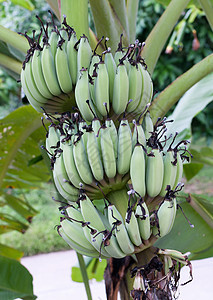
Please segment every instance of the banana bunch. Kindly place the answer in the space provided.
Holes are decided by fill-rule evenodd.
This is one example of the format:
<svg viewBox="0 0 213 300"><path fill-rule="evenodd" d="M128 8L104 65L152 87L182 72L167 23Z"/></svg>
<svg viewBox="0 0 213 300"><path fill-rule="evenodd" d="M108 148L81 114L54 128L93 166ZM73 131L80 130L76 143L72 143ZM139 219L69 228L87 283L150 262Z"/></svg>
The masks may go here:
<svg viewBox="0 0 213 300"><path fill-rule="evenodd" d="M83 192L80 194L76 203L69 204L61 208L60 209L63 214L59 228L59 233L70 246L81 254L94 257L107 258L111 257L120 258L133 254L142 250L145 246L144 242L147 244L151 234L151 228L148 208L141 198L134 196L135 206L138 208L128 207L125 218L124 220L116 206L110 203L105 199L91 201L89 197Z"/></svg>
<svg viewBox="0 0 213 300"><path fill-rule="evenodd" d="M102 124L96 117L89 125L80 119L76 112L72 117L63 115L61 117L59 123L54 123L50 116L48 118L52 123L49 128L48 135L46 142L46 149L50 158L52 167L55 184L60 194L66 199L70 201L76 201L76 197L80 189L84 189L92 199L100 199L104 194L108 194L110 191L120 189L125 186L129 179L130 162L132 154L132 134L130 125L126 119L121 119L118 131L112 120L108 119ZM63 191L65 186L70 187L66 189L67 194Z"/></svg>
<svg viewBox="0 0 213 300"><path fill-rule="evenodd" d="M32 106L39 112L47 111L49 113L62 113L68 111L72 111L74 106L76 105L74 92L76 83L82 68L88 68L92 54L92 50L88 42L88 38L84 35L78 40L75 32L66 22L66 18L65 17L60 30L59 30L53 20L53 30L48 29L48 24L45 29L45 26L38 16L42 26L40 33L36 41L35 32L32 39L25 33L24 35L28 40L30 48L27 53L23 66L21 74L21 82L23 90Z"/></svg>

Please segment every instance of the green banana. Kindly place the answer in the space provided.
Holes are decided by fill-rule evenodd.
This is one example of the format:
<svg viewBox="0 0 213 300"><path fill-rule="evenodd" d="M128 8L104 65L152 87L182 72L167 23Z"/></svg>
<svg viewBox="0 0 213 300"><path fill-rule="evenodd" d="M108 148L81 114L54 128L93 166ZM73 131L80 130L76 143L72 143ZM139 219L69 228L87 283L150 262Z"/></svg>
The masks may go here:
<svg viewBox="0 0 213 300"><path fill-rule="evenodd" d="M136 144L131 158L130 167L130 177L132 182L133 188L141 197L144 197L146 193L146 185L145 176L146 164L144 155L144 151L141 145L140 144Z"/></svg>
<svg viewBox="0 0 213 300"><path fill-rule="evenodd" d="M137 218L136 219L135 214L133 210L131 214L130 220L128 220L128 212L126 215L125 224L127 231L132 243L137 246L141 245L142 243L142 242L139 229Z"/></svg>
<svg viewBox="0 0 213 300"><path fill-rule="evenodd" d="M63 44L57 47L57 49L55 57L56 72L58 81L61 89L66 95L66 93L69 94L72 90L72 81L71 76L69 71L68 60L66 50L66 42L63 43Z"/></svg>
<svg viewBox="0 0 213 300"><path fill-rule="evenodd" d="M154 129L154 126L151 118L150 115L149 111L147 111L143 120L142 126L145 134L146 140L148 140L151 135L151 131L152 133Z"/></svg>
<svg viewBox="0 0 213 300"><path fill-rule="evenodd" d="M138 67L138 65L130 64L130 67L128 75L129 79L129 93L128 100L133 100L128 104L127 108L127 112L131 112L135 110L139 103L141 97L142 87L142 76L140 71Z"/></svg>
<svg viewBox="0 0 213 300"><path fill-rule="evenodd" d="M77 105L81 113L84 120L88 121L92 121L94 117L94 116L87 103L88 100L90 105L94 110L90 97L89 84L88 73L87 69L81 69L80 75L77 81L76 87L75 90L75 97Z"/></svg>
<svg viewBox="0 0 213 300"><path fill-rule="evenodd" d="M98 55L93 55L92 57L90 66L89 71L89 75L91 78L91 80L89 80L89 85L91 98L93 102L94 104L95 102L95 77L93 77L94 73L93 75L94 72L96 76L96 67L97 65L100 61L100 56Z"/></svg>
<svg viewBox="0 0 213 300"><path fill-rule="evenodd" d="M77 76L77 80L80 75L80 71L83 69L81 68L88 69L89 67L92 55L92 50L89 43L88 39L84 34L80 39L79 46L78 44L77 61L77 71L78 69Z"/></svg>
<svg viewBox="0 0 213 300"><path fill-rule="evenodd" d="M164 166L162 152L159 151L159 149L153 149L152 152L154 156L147 156L146 165L146 188L147 194L151 197L156 197L160 192L162 187L164 175Z"/></svg>
<svg viewBox="0 0 213 300"><path fill-rule="evenodd" d="M173 199L168 201L169 200L164 200L160 205L157 212L158 224L158 226L153 227L153 234L156 236L160 235L158 236L162 237L168 234L171 230L173 226L176 214L176 198Z"/></svg>
<svg viewBox="0 0 213 300"><path fill-rule="evenodd" d="M145 241L149 239L151 235L150 219L149 212L148 208L145 202L140 201L136 208L135 215L137 219L140 232L141 237L143 241Z"/></svg>
<svg viewBox="0 0 213 300"><path fill-rule="evenodd" d="M50 46L52 55L54 60L55 60L55 56L57 48L58 40L58 33L54 30L53 30L50 35L49 40L49 42L48 40Z"/></svg>
<svg viewBox="0 0 213 300"><path fill-rule="evenodd" d="M116 64L113 57L112 53L109 51L111 50L109 47L108 49L105 53L104 61L107 69L109 80L109 98L110 102L112 102L113 96L114 85L114 81L116 70Z"/></svg>
<svg viewBox="0 0 213 300"><path fill-rule="evenodd" d="M114 149L115 158L117 159L117 154L118 140L118 136L116 127L113 121L114 120L108 119L107 118L105 122L106 128L107 126L110 130L110 135L113 143Z"/></svg>
<svg viewBox="0 0 213 300"><path fill-rule="evenodd" d="M102 156L104 168L105 173L108 178L114 178L116 174L116 160L114 151L114 147L112 139L110 134L110 130L109 127L104 128L102 127L100 131L101 139L101 144Z"/></svg>
<svg viewBox="0 0 213 300"><path fill-rule="evenodd" d="M131 241L129 237L126 229L124 223L123 219L119 212L114 205L109 205L108 208L108 218L111 229L114 229L114 233L118 243L122 251L126 254L132 254L134 251L134 246Z"/></svg>
<svg viewBox="0 0 213 300"><path fill-rule="evenodd" d="M73 155L76 167L81 179L82 179L82 183L85 183L90 185L93 181L93 177L89 164L86 153L84 145L82 139L81 139L75 143L73 147Z"/></svg>
<svg viewBox="0 0 213 300"><path fill-rule="evenodd" d="M42 62L42 70L46 84L49 90L53 95L58 96L63 93L62 92L57 77L54 60L53 56L51 52L51 48L49 45L45 45L42 51L41 64Z"/></svg>
<svg viewBox="0 0 213 300"><path fill-rule="evenodd" d="M76 85L77 79L77 51L74 47L77 42L77 39L76 34L74 31L71 35L70 39L67 42L67 57L68 61L69 71L73 85Z"/></svg>
<svg viewBox="0 0 213 300"><path fill-rule="evenodd" d="M134 127L132 140L133 148L137 143L137 142L145 147L146 147L146 139L144 131L142 125L137 122L134 120L133 119L133 124L135 125Z"/></svg>
<svg viewBox="0 0 213 300"><path fill-rule="evenodd" d="M97 76L95 79L94 93L95 99L95 104L98 110L101 114L103 116L107 116L107 112L109 111L109 79L107 69L105 64L104 61L100 61L98 65L96 70L97 72Z"/></svg>
<svg viewBox="0 0 213 300"><path fill-rule="evenodd" d="M119 64L116 71L114 82L113 92L112 105L113 110L117 115L122 114L125 110L127 106L128 102L129 88L129 80L126 68L124 64Z"/></svg>
<svg viewBox="0 0 213 300"><path fill-rule="evenodd" d="M128 173L130 168L130 164L132 152L132 136L130 127L128 122L126 119L122 119L124 120L121 120L118 132L118 147L117 154L118 152L117 163L117 169L119 174L124 174Z"/></svg>
<svg viewBox="0 0 213 300"><path fill-rule="evenodd" d="M174 155L173 151L167 151L165 156L164 157L164 174L162 186L160 193L160 196L164 197L166 195L167 191L166 189L167 185L170 185L171 189L173 187L175 182L177 171L177 165L175 165L172 163L174 160Z"/></svg>
<svg viewBox="0 0 213 300"><path fill-rule="evenodd" d="M174 190L179 182L180 182L181 179L183 174L183 163L180 155L179 152L176 152L177 158L177 162L176 166L177 168L176 175L175 179L174 184L172 187L172 190Z"/></svg>

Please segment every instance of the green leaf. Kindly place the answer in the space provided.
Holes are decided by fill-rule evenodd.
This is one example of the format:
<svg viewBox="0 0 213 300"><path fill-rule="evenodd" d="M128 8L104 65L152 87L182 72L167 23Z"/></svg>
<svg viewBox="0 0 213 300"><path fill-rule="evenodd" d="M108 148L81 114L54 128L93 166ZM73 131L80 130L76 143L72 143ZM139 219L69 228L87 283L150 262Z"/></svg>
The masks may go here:
<svg viewBox="0 0 213 300"><path fill-rule="evenodd" d="M196 197L196 202L199 209L199 214L197 207L196 210L186 201L181 204L182 209L187 217L194 226L194 228L190 227L186 219L179 208L178 210L174 225L170 233L164 237L158 240L155 244L158 247L162 248L175 249L180 251L184 253L189 252L193 253L204 252L212 246L213 242L213 229L211 225L213 217L213 199L210 203L205 196L197 198L195 195L190 195L193 197L193 201ZM209 213L207 210L207 205L209 208ZM209 219L209 222L205 221ZM210 252L206 252L206 256L207 254Z"/></svg>
<svg viewBox="0 0 213 300"><path fill-rule="evenodd" d="M44 182L49 179L49 174L47 168L42 161L32 166L28 167L28 161L33 158L41 154L38 145L39 140L43 137L44 130L41 123L41 114L37 113L31 106L23 106L12 112L5 118L0 121L0 173L0 184L2 187L6 187L10 186L19 188L21 187L40 186L42 181Z"/></svg>
<svg viewBox="0 0 213 300"><path fill-rule="evenodd" d="M31 11L35 9L35 7L33 3L29 0L11 0L13 4L18 5L27 9Z"/></svg>
<svg viewBox="0 0 213 300"><path fill-rule="evenodd" d="M204 165L200 163L191 163L189 164L184 164L183 169L184 167L184 173L186 177L187 181L188 181L198 174L198 172L202 169Z"/></svg>
<svg viewBox="0 0 213 300"><path fill-rule="evenodd" d="M0 244L0 256L3 256L14 259L19 261L23 256L23 252L20 251L11 247L5 246L7 245Z"/></svg>
<svg viewBox="0 0 213 300"><path fill-rule="evenodd" d="M33 158L28 161L28 166L31 166L43 160L43 156L41 155L39 155Z"/></svg>
<svg viewBox="0 0 213 300"><path fill-rule="evenodd" d="M38 298L33 294L32 277L28 270L16 260L9 258L1 256L0 257L0 299L9 300L13 300L17 298L32 300Z"/></svg>
<svg viewBox="0 0 213 300"><path fill-rule="evenodd" d="M193 118L209 104L213 99L212 80L213 82L213 73L212 73L205 77L188 90L184 95L179 101L173 112L168 118L175 121L172 123L168 123L168 129L167 133L168 137L171 133L177 132L180 133L187 129L191 129L191 123ZM177 142L181 139L178 135L176 142ZM181 138L182 140L182 135Z"/></svg>
<svg viewBox="0 0 213 300"><path fill-rule="evenodd" d="M196 163L200 163L204 164L213 165L213 150L209 147L200 147L192 145L194 146L190 147L190 151L193 156L193 162Z"/></svg>
<svg viewBox="0 0 213 300"><path fill-rule="evenodd" d="M85 262L88 276L89 279L95 279L98 281L99 281L103 280L103 276L105 268L106 268L107 262L104 258L101 262L97 259L96 258L84 257ZM73 281L79 282L83 282L83 277L82 279L81 271L79 266L75 266L73 267L72 268L72 273L71 277Z"/></svg>

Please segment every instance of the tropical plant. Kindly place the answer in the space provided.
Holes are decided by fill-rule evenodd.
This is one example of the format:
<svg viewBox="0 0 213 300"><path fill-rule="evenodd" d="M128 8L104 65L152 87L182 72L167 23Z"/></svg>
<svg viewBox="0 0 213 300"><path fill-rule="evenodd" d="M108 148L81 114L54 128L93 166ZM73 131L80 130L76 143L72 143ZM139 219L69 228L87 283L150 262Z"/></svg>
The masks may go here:
<svg viewBox="0 0 213 300"><path fill-rule="evenodd" d="M58 229L63 238L77 251L81 268L89 299L91 300L84 261L79 253L91 256L108 258L105 273L106 290L108 299L116 299L120 288L121 299L130 299L130 291L133 299L171 299L172 276L179 276L178 266L190 265L188 258L180 252L190 252L189 259L196 259L212 256L213 202L204 196L180 193L176 196L177 189L174 184L166 181L164 189L160 183L160 190L154 192L150 179L146 184L149 196L145 199L150 205L148 211L141 197L136 210L129 204L135 204L136 196L131 188L127 196L126 185L130 174L134 190L141 189L141 183L136 189L137 181L133 173L141 175L133 157L141 157L139 143L141 126L135 122L135 150L130 156L121 142L124 137L126 142L130 142L128 121L123 119L125 126L120 126L118 130L119 123L109 108L110 103L102 99L107 79L103 61L96 67L97 77L95 85L96 96L99 100L93 108L85 105L82 97L88 98L88 90L82 94L82 90L89 84L87 71L81 67L89 67L92 51L99 43L97 54L105 50L105 57L112 52L115 57L116 47L120 40L119 49L123 51L121 41L136 58L127 66L129 73L136 74L139 68L146 78L152 75L161 54L174 28L175 34L178 30L177 23L181 17L179 24L186 19L183 13L189 4L198 5L206 15L211 28L213 24L212 13L213 9L212 0L189 1L185 0L158 1L168 6L147 37L144 44L135 43L137 14L139 1L117 1L111 0L89 1L95 30L90 29L88 24L88 1L48 0L56 16L63 22L68 33L70 42L72 36L78 49L79 70L81 74L76 83L75 91L70 90L69 80L73 80L69 75L64 77L64 73L69 74L66 63L60 65L64 58L59 58L66 43L66 35L60 35L54 25L57 40L62 41L56 51L56 68L59 76L60 87L64 92L53 90L55 78L51 77L52 84L48 85L48 60L48 31L42 23L44 48L39 48L39 43L25 34L26 38L2 26L0 28L0 64L18 78L22 74L22 85L30 103L38 110L44 110L47 121L42 123L51 124L47 133L46 146L48 155L37 147L45 137L45 132L40 120L42 115L30 106L22 106L1 120L1 167L0 180L3 206L13 200L14 208L29 221L33 215L26 203L9 195L8 189L24 187L32 185L39 186L40 182L49 180L49 174L46 165L53 168L53 180L59 192L63 197L62 202L69 201L61 209L64 216ZM150 132L159 136L158 127L167 128L167 137L177 132L176 145L183 140L185 146L191 138L191 124L193 117L212 101L211 81L213 69L212 65L213 55L209 54L176 79L167 87L155 96L150 106L146 106L152 93L152 86L149 78L145 105L138 110L131 101L127 109L129 122L149 107L150 115L146 114L143 127L149 147L151 147ZM70 138L69 125L78 129L78 116L72 108L76 103L86 122L93 121L94 111L99 111L100 118L106 116L107 128L113 124L107 117L114 117L116 136L118 131L118 155L125 153L125 159L119 162L119 174L114 173L105 158L109 151L112 156L114 152L110 150L110 143L114 146L108 130L101 130L101 145L102 157L92 165L94 159L85 159L82 139L77 140L73 145L73 155L84 190L78 186L78 176L68 176L75 171L73 167L66 171L58 142L64 151L68 151L66 145ZM43 75L48 87L45 98L32 97L33 90L26 87L32 83L28 65L35 52L44 51L46 59L42 64L46 65ZM197 173L204 164L213 164L213 154L211 149L206 147L198 151L191 147L190 151L195 157L191 163L182 166L188 178ZM120 57L119 71L122 81L117 80L118 88L113 93L112 107L118 116L126 109L127 102L123 105L127 83L123 83L127 75L124 66L125 57L123 53ZM26 230L26 224L4 214L1 219L7 224L2 225L2 233L12 229ZM147 158L147 169L151 170L151 156L158 159L157 169L153 170L150 178L154 180L154 173L160 172L165 165L154 147ZM89 165L102 186L94 185L90 181L89 170L81 167L82 161ZM144 235L143 228L137 238L132 237L138 225L148 219L148 236ZM104 194L109 201L108 210L108 222L100 212L106 206L106 202L94 199L102 198ZM22 298L33 299L32 289L24 292L19 290L15 296ZM82 137L87 137L87 144L94 145L94 136L89 129ZM162 223L160 215L165 216L165 210L171 212L168 227ZM177 104L169 118L175 121L166 125L164 117L175 104ZM73 113L71 123L69 114L52 116L47 111L52 113L58 110L62 113L68 110ZM97 171L97 164L101 165L102 159L107 177ZM10 290L9 300L15 295L2 281L0 291ZM11 264L2 252L2 262L8 270ZM151 225L153 233L150 239L150 220L146 216L152 211ZM89 230L99 232L91 242ZM125 160L128 156L133 169L126 167ZM174 167L178 156L173 147ZM159 199L156 210L151 198ZM52 102L48 102L48 88L51 92ZM77 209L73 201L78 200L81 210ZM88 123L81 123L82 133ZM103 231L105 244L99 240ZM80 56L80 47L84 49L84 56ZM23 56L27 53L26 59L22 69ZM135 76L131 83L136 90ZM127 222L124 227L120 213ZM101 44L103 36L110 38ZM82 60L88 56L88 66ZM153 121L155 128L147 129ZM139 194L144 198L145 192L140 190ZM186 215L190 222L185 220L181 211ZM133 241L128 242L127 231ZM66 132L64 140L59 134ZM32 48L29 52L27 38ZM184 149L184 159L189 160ZM76 37L73 33L70 25L75 29ZM90 148L87 147L87 155L90 156ZM130 220L135 220L134 226L130 224ZM126 218L127 207L130 214ZM179 208L175 219L176 207ZM70 97L63 97L68 92ZM165 235L160 240L156 237ZM79 235L74 238L76 230ZM141 236L145 243L141 244ZM121 248L115 247L116 242ZM73 183L67 186L69 180ZM94 200L92 204L88 197ZM36 49L30 52L35 45ZM79 247L82 242L84 247Z"/></svg>

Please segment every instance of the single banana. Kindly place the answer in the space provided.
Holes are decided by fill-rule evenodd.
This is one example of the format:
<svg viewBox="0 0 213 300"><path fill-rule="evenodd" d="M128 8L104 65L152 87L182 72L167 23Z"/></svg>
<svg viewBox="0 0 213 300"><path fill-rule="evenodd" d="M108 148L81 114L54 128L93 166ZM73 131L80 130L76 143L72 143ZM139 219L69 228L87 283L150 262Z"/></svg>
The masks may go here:
<svg viewBox="0 0 213 300"><path fill-rule="evenodd" d="M151 235L150 218L149 211L147 206L146 203L141 201L137 206L135 213L135 215L137 219L140 233L142 240L147 240L149 239Z"/></svg>
<svg viewBox="0 0 213 300"><path fill-rule="evenodd" d="M48 133L48 137L46 139L46 148L50 154L51 152L52 156L54 153L54 149L57 145L60 139L59 135L55 127L54 126L50 126L49 129ZM48 154L49 156L51 155L49 154Z"/></svg>
<svg viewBox="0 0 213 300"><path fill-rule="evenodd" d="M53 30L50 35L49 40L49 42L48 40L50 46L52 55L54 60L55 60L55 56L57 48L58 40L58 36L59 36L57 32L54 30Z"/></svg>
<svg viewBox="0 0 213 300"><path fill-rule="evenodd" d="M57 47L57 49L55 57L56 72L58 81L61 89L65 94L69 94L72 90L72 81L71 76L69 71L68 60L66 50L66 43L65 41L62 45Z"/></svg>
<svg viewBox="0 0 213 300"><path fill-rule="evenodd" d="M109 99L111 103L113 98L114 81L116 70L116 64L113 57L113 56L109 49L105 54L104 60L107 70L109 78Z"/></svg>
<svg viewBox="0 0 213 300"><path fill-rule="evenodd" d="M97 138L94 132L92 131L88 132L87 133L87 155L90 167L92 171L94 177L97 181L101 181L104 177L104 172L98 145Z"/></svg>
<svg viewBox="0 0 213 300"><path fill-rule="evenodd" d="M183 163L180 155L178 151L176 154L177 154L177 161L176 166L177 168L176 175L175 179L174 184L172 187L173 191L174 190L179 182L180 182L183 175Z"/></svg>
<svg viewBox="0 0 213 300"><path fill-rule="evenodd" d="M146 165L146 188L147 194L151 197L156 197L160 192L162 187L164 175L164 166L162 152L159 151L159 149L153 149L152 151L154 156L147 156Z"/></svg>
<svg viewBox="0 0 213 300"><path fill-rule="evenodd" d="M135 121L134 124L135 126L134 127L132 140L133 148L137 143L137 142L145 147L146 147L146 139L144 131L142 125L138 122Z"/></svg>
<svg viewBox="0 0 213 300"><path fill-rule="evenodd" d="M42 62L42 70L46 84L49 90L53 95L58 96L63 93L62 92L57 77L54 60L51 50L51 48L49 45L45 45L42 51L41 64Z"/></svg>
<svg viewBox="0 0 213 300"><path fill-rule="evenodd" d="M114 59L116 65L117 67L120 63L120 61L124 56L125 54L123 50L118 50L115 52Z"/></svg>
<svg viewBox="0 0 213 300"><path fill-rule="evenodd" d="M124 174L128 173L130 168L130 164L132 152L132 136L130 127L128 122L126 119L122 119L124 120L121 120L118 132L118 147L117 154L118 152L117 163L117 169L119 174Z"/></svg>
<svg viewBox="0 0 213 300"><path fill-rule="evenodd" d="M67 175L72 184L77 188L79 188L79 184L82 183L83 183L81 178L76 167L74 157L73 151L74 145L71 143L66 142L61 144L61 147L63 151L63 159Z"/></svg>
<svg viewBox="0 0 213 300"><path fill-rule="evenodd" d="M59 229L59 233L66 243L73 249L79 253L83 255L98 258L99 256L99 254L97 250L95 248L94 251L90 251L84 247L83 247L76 242L67 235L64 231L62 227Z"/></svg>
<svg viewBox="0 0 213 300"><path fill-rule="evenodd" d="M35 50L35 51L32 58L32 71L33 77L35 81L37 87L40 93L46 98L51 99L53 95L52 95L47 87L43 74L42 70L41 59L41 51L39 50Z"/></svg>
<svg viewBox="0 0 213 300"><path fill-rule="evenodd" d="M82 182L90 185L93 181L93 177L89 164L86 153L84 145L82 139L81 139L73 145L73 154L74 160L76 167L81 179L82 179Z"/></svg>
<svg viewBox="0 0 213 300"><path fill-rule="evenodd" d="M136 144L131 158L130 167L130 177L132 182L133 188L141 197L144 197L146 193L146 185L145 176L146 164L144 155L144 151L141 145L140 144Z"/></svg>
<svg viewBox="0 0 213 300"><path fill-rule="evenodd" d="M98 110L101 114L103 116L107 116L107 111L109 111L109 79L107 69L105 64L104 61L100 61L96 70L97 72L97 76L95 79L94 93L95 99L95 104ZM107 106L107 110L106 108Z"/></svg>
<svg viewBox="0 0 213 300"><path fill-rule="evenodd" d="M137 246L141 245L142 243L141 237L140 234L138 222L134 212L133 210L131 214L130 221L128 218L128 212L126 215L125 224L127 231L132 243Z"/></svg>
<svg viewBox="0 0 213 300"><path fill-rule="evenodd" d="M114 233L118 243L122 251L126 254L132 254L134 251L134 246L131 241L128 234L126 229L124 223L123 219L119 212L114 205L109 205L108 208L108 218L111 229L114 229Z"/></svg>
<svg viewBox="0 0 213 300"><path fill-rule="evenodd" d="M71 78L73 85L76 85L77 79L77 51L74 47L77 42L77 39L76 34L74 31L71 35L71 36L67 43L67 55L69 70L71 77Z"/></svg>
<svg viewBox="0 0 213 300"><path fill-rule="evenodd" d="M174 162L174 155L173 151L167 151L165 156L164 157L164 174L162 186L160 193L160 196L164 197L166 195L167 191L166 189L167 185L170 185L171 189L173 187L175 182L177 171L177 165L175 165L171 162Z"/></svg>
<svg viewBox="0 0 213 300"><path fill-rule="evenodd" d="M162 237L168 234L171 230L173 226L176 214L176 198L173 199L168 201L169 200L165 200L161 203L157 212L158 224L158 226L153 227L153 233L155 236L159 236Z"/></svg>
<svg viewBox="0 0 213 300"><path fill-rule="evenodd" d="M139 70L140 70L143 83L142 84L141 96L139 102L139 103L134 112L136 112L138 116L143 110L144 110L147 104L151 102L153 95L153 85L152 80L147 70L139 63L138 66Z"/></svg>
<svg viewBox="0 0 213 300"><path fill-rule="evenodd" d="M91 79L89 82L90 94L91 98L93 102L94 104L95 102L95 77L93 77L93 74L97 75L96 73L96 69L97 65L100 61L100 56L98 55L93 55L92 57L90 66L89 71L89 75ZM94 74L93 73L94 71Z"/></svg>
<svg viewBox="0 0 213 300"><path fill-rule="evenodd" d="M129 96L128 100L133 100L128 104L127 111L127 112L131 112L135 110L139 103L141 97L142 87L143 87L142 82L142 76L140 71L138 65L134 65L130 64L130 67L128 75L129 79Z"/></svg>
<svg viewBox="0 0 213 300"><path fill-rule="evenodd" d="M100 132L101 124L99 120L100 119L94 118L92 121L91 126L92 124L92 128L96 136L99 149L99 152L102 158L101 143L101 137Z"/></svg>
<svg viewBox="0 0 213 300"><path fill-rule="evenodd" d="M78 69L77 77L77 81L80 74L80 72L82 68L87 69L89 68L90 63L92 55L92 50L89 43L88 39L84 34L80 39L79 46L78 44L77 61L77 71Z"/></svg>
<svg viewBox="0 0 213 300"><path fill-rule="evenodd" d="M86 101L88 100L90 105L94 110L90 97L89 84L88 73L87 69L81 69L80 75L77 81L75 92L76 103L82 115L83 119L84 119L87 121L92 121L94 117L94 116L88 105Z"/></svg>
<svg viewBox="0 0 213 300"><path fill-rule="evenodd" d="M151 131L152 133L154 129L154 127L149 111L145 114L145 116L143 120L142 126L145 134L146 140L148 140L151 135Z"/></svg>
<svg viewBox="0 0 213 300"><path fill-rule="evenodd" d="M117 155L118 141L118 136L116 127L113 121L114 120L108 119L107 118L105 122L106 128L107 126L110 130L110 135L113 143L114 149L115 158L117 159Z"/></svg>
<svg viewBox="0 0 213 300"><path fill-rule="evenodd" d="M106 128L101 128L100 132L101 138L101 144L102 156L104 168L105 173L108 178L114 178L116 174L116 160L114 151L114 147L112 139L110 134L110 130L107 126Z"/></svg>
<svg viewBox="0 0 213 300"><path fill-rule="evenodd" d="M75 222L76 221L71 221L67 219L64 219L61 223L61 225L64 231L72 240L80 245L90 251L94 251L94 247L92 245L86 238L84 234L83 229L80 224Z"/></svg>
<svg viewBox="0 0 213 300"><path fill-rule="evenodd" d="M113 93L112 104L113 110L117 115L122 114L125 110L128 103L129 87L129 80L126 68L124 64L119 64L117 68L114 81Z"/></svg>

